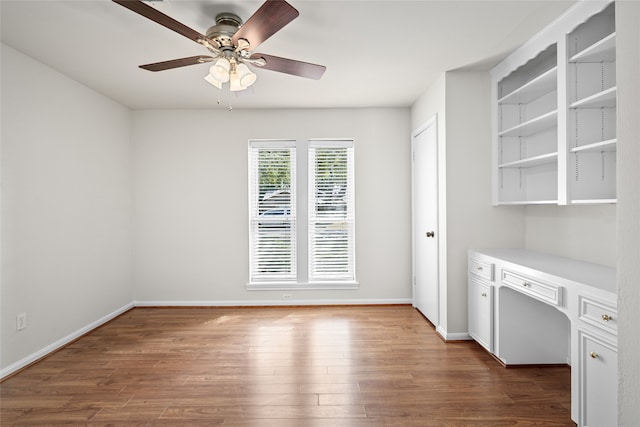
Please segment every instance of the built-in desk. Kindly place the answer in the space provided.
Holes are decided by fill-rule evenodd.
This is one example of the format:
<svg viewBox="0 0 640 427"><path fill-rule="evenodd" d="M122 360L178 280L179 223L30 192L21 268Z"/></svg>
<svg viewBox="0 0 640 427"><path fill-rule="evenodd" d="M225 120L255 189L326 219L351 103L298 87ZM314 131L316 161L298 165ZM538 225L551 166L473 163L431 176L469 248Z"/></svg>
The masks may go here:
<svg viewBox="0 0 640 427"><path fill-rule="evenodd" d="M617 305L615 269L606 266L563 258L521 249L489 249L469 251L468 271L469 335L507 366L529 364L567 364L571 366L572 419L581 426L606 427L617 425Z"/></svg>

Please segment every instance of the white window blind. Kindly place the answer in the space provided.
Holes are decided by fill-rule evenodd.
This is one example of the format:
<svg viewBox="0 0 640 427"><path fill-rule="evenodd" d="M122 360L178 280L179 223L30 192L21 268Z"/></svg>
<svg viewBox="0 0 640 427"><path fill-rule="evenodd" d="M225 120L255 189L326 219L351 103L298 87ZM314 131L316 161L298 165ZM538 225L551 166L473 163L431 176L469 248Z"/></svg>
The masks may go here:
<svg viewBox="0 0 640 427"><path fill-rule="evenodd" d="M355 281L354 170L353 141L313 141L309 143L309 193L308 223L309 282Z"/></svg>
<svg viewBox="0 0 640 427"><path fill-rule="evenodd" d="M252 141L249 148L250 152L249 178L250 182L250 236L251 241L250 282L285 282L297 280L296 219L296 154L295 143L291 141Z"/></svg>

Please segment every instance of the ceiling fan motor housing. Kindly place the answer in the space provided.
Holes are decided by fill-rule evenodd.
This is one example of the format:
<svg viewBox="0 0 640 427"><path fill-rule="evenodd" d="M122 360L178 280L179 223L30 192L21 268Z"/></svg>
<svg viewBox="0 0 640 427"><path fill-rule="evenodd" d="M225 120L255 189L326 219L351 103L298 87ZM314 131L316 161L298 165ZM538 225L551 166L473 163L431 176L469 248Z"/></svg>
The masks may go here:
<svg viewBox="0 0 640 427"><path fill-rule="evenodd" d="M206 33L207 38L214 43L217 48L223 51L234 50L235 48L232 41L232 37L239 29L243 22L237 15L230 13L221 13L216 16L216 25L209 28Z"/></svg>

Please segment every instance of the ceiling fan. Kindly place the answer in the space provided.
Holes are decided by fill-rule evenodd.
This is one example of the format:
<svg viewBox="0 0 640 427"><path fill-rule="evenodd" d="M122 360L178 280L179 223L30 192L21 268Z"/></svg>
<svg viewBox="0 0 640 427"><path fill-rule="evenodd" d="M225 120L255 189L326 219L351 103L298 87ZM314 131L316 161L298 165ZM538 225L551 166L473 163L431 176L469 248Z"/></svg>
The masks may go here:
<svg viewBox="0 0 640 427"><path fill-rule="evenodd" d="M234 13L222 13L217 15L215 25L209 28L204 35L192 29L139 0L112 0L116 3L196 42L208 49L211 55L201 55L142 65L138 66L143 69L156 72L180 67L212 62L213 63L205 80L222 90L223 83L230 82L230 91L240 91L249 88L255 81L257 77L247 65L311 79L320 79L326 70L325 66L254 52L255 48L289 23L298 16L299 12L284 0L267 0L245 23Z"/></svg>

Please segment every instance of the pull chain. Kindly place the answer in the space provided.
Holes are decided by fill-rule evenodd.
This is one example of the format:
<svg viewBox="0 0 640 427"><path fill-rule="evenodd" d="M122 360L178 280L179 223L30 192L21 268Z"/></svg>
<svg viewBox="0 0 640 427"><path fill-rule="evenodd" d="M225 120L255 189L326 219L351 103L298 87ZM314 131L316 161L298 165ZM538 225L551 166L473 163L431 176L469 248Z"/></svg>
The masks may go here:
<svg viewBox="0 0 640 427"><path fill-rule="evenodd" d="M223 90L221 89L219 90L218 91L218 95L217 100L216 102L218 106L220 106L224 104L223 99L224 98L222 95ZM228 111L232 111L233 109L232 105L229 103L227 107L227 109Z"/></svg>

